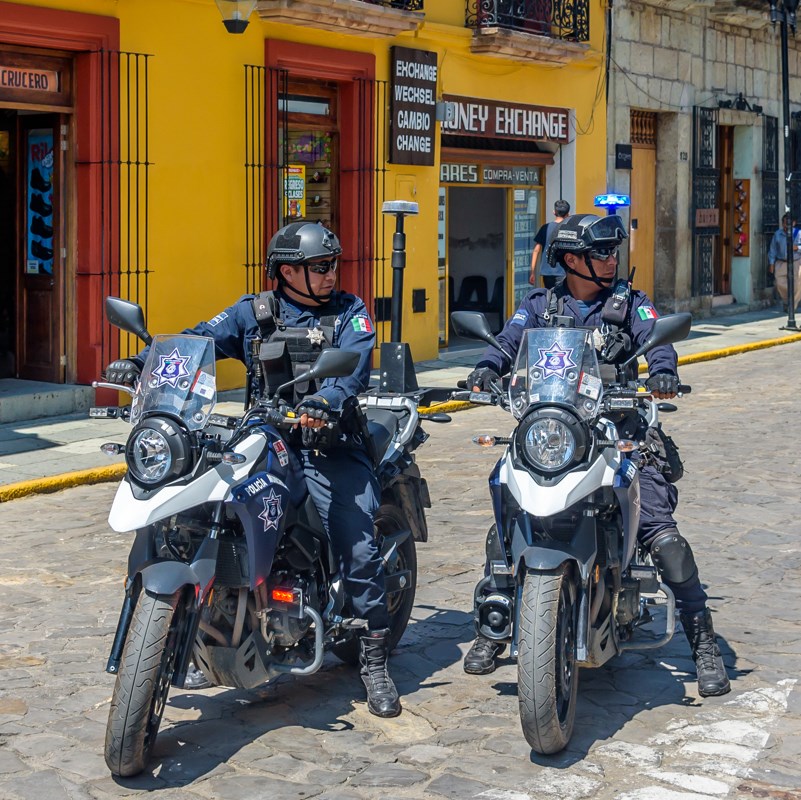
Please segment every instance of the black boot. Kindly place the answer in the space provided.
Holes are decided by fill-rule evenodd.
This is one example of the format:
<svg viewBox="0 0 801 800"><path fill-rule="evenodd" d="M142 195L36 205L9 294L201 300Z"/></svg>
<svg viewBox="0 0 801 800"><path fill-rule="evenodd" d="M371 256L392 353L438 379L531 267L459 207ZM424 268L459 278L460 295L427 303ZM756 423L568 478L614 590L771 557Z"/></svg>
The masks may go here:
<svg viewBox="0 0 801 800"><path fill-rule="evenodd" d="M496 668L495 658L505 650L505 645L488 639L479 635L464 658L463 667L465 672L471 674L487 674L493 672Z"/></svg>
<svg viewBox="0 0 801 800"><path fill-rule="evenodd" d="M212 686L212 684L205 675L191 660L188 665L184 685L184 689L196 690L208 688Z"/></svg>
<svg viewBox="0 0 801 800"><path fill-rule="evenodd" d="M401 713L401 706L397 690L387 671L388 648L390 629L371 630L360 638L360 674L367 691L368 708L372 714L381 717L395 717Z"/></svg>
<svg viewBox="0 0 801 800"><path fill-rule="evenodd" d="M719 648L717 644L710 611L706 608L701 611L694 613L680 613L680 619L691 648L693 657L696 664L699 693L702 697L723 695L730 691L730 684Z"/></svg>

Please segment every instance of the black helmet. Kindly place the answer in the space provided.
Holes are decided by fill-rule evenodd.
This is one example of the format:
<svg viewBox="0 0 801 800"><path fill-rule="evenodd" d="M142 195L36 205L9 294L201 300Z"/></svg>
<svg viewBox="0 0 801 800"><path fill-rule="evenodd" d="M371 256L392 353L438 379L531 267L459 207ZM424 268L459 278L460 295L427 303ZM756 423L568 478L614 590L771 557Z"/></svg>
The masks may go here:
<svg viewBox="0 0 801 800"><path fill-rule="evenodd" d="M548 263L553 266L557 263L563 264L563 256L568 253L582 254L594 249L619 246L628 236L622 220L619 215L600 216L592 214L576 214L571 216L560 225L555 237L548 249L547 256Z"/></svg>
<svg viewBox="0 0 801 800"><path fill-rule="evenodd" d="M295 222L280 228L269 242L266 261L268 278L275 279L281 264L300 265L309 260L327 257L335 258L342 253L340 242L334 233L320 224L309 222Z"/></svg>

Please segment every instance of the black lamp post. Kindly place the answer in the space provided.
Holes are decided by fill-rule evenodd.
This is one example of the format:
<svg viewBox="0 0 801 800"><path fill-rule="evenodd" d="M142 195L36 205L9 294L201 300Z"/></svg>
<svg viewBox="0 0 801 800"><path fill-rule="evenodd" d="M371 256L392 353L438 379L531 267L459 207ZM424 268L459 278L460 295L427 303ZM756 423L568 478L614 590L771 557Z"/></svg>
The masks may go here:
<svg viewBox="0 0 801 800"><path fill-rule="evenodd" d="M770 0L770 19L773 24L780 23L782 82L782 94L784 138L785 186L785 200L789 209L790 223L788 227L786 244L787 252L788 314L786 329L798 330L795 319L794 291L795 291L793 248L793 225L798 209L792 208L790 153L789 71L788 62L788 26L795 36L796 29L796 13L800 0Z"/></svg>
<svg viewBox="0 0 801 800"><path fill-rule="evenodd" d="M257 0L214 0L223 18L223 22L226 28L229 33L239 34L244 32L248 25L250 15L255 8Z"/></svg>

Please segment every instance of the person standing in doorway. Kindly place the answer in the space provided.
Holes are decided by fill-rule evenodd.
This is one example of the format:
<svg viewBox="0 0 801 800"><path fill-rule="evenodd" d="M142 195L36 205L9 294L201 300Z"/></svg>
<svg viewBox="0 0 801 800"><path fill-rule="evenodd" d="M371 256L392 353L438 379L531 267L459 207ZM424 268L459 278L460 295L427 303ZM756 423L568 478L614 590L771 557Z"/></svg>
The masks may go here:
<svg viewBox="0 0 801 800"><path fill-rule="evenodd" d="M785 311L788 307L788 272L787 239L790 223L790 214L785 214L782 218L782 227L775 232L770 243L768 255L769 271L774 275L775 285ZM801 245L798 238L794 236L792 261L794 272L794 308L801 302Z"/></svg>
<svg viewBox="0 0 801 800"><path fill-rule="evenodd" d="M549 265L544 255L555 236L559 226L570 213L570 204L561 198L555 202L553 211L554 221L541 226L534 239L535 243L532 254L529 283L536 287L538 274L542 279L544 288L549 289L564 278L565 272L559 265L553 266Z"/></svg>

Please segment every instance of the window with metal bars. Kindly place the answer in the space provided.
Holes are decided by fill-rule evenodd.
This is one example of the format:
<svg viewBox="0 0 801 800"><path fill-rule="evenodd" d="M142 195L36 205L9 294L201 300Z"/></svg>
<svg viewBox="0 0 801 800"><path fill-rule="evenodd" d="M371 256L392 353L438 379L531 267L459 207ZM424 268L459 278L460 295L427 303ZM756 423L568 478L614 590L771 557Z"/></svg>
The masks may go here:
<svg viewBox="0 0 801 800"><path fill-rule="evenodd" d="M102 134L96 157L88 160L77 160L76 165L100 194L101 219L90 221L103 232L98 263L79 263L77 274L99 277L101 285L100 302L108 295L116 295L140 304L147 315L148 301L148 277L152 270L149 261L149 209L150 179L149 96L149 62L152 56L140 53L101 50L90 53L99 74L99 102ZM141 341L105 324L102 339L102 364L107 363L117 352L117 337L121 336L119 352L124 355L134 353L141 349Z"/></svg>

